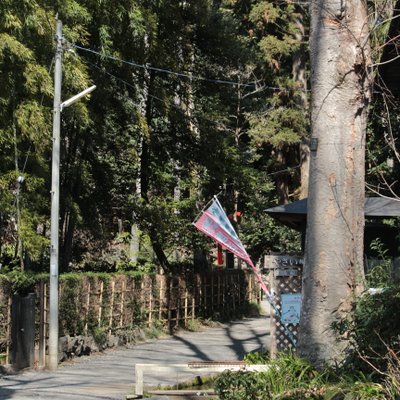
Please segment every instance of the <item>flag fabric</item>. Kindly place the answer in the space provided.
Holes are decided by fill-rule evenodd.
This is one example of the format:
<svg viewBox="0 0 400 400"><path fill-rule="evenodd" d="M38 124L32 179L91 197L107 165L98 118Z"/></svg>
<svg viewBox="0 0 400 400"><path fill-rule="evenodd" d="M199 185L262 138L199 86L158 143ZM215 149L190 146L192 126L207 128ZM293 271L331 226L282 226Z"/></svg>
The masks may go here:
<svg viewBox="0 0 400 400"><path fill-rule="evenodd" d="M243 260L251 266L256 275L258 282L268 297L272 297L264 282L260 273L255 266L240 240L235 230L217 198L214 198L210 206L204 210L201 216L193 224L201 231L213 239L223 247Z"/></svg>
<svg viewBox="0 0 400 400"><path fill-rule="evenodd" d="M222 206L215 196L211 204L211 205L206 208L194 224L198 229L213 239L224 248L231 252L251 266L261 287L266 295L269 302L274 309L277 317L281 320L281 312L273 300L273 296L268 289L259 271L253 263L251 259L240 240L234 228L228 218ZM283 324L289 338L295 347L296 343L293 334L287 326Z"/></svg>
<svg viewBox="0 0 400 400"><path fill-rule="evenodd" d="M214 199L212 203L203 213L200 217L194 224L198 229L215 240L219 244L236 255L247 263L251 262L250 258L243 246L226 214L218 200L219 199Z"/></svg>

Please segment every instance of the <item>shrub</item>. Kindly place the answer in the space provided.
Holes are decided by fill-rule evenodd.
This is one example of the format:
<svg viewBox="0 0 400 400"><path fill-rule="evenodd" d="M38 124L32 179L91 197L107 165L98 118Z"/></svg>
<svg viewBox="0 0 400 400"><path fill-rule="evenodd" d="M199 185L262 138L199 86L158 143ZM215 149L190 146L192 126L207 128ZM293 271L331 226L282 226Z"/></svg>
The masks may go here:
<svg viewBox="0 0 400 400"><path fill-rule="evenodd" d="M277 399L282 395L288 392L293 393L298 390L303 396L305 391L315 387L320 387L324 380L324 375L319 373L306 361L291 354L280 354L277 358L269 361L269 369L264 372L255 372L241 371L237 372L227 371L222 374L216 379L215 388L221 399L226 400L239 400L243 399L250 400L262 399L269 400ZM265 358L260 355L258 356L254 355L247 358L251 362L259 357L265 362Z"/></svg>
<svg viewBox="0 0 400 400"><path fill-rule="evenodd" d="M29 293L34 291L35 284L39 281L39 277L33 273L28 271L23 271L19 268L15 268L6 274L6 279L10 282L12 291L13 293L17 293L23 297Z"/></svg>
<svg viewBox="0 0 400 400"><path fill-rule="evenodd" d="M400 351L400 309L399 305L400 299L400 287L387 288L382 292L373 295L366 293L354 302L352 312L348 315L333 324L333 328L340 334L342 339L347 341L347 350L348 356L345 362L351 369L358 369L367 373L375 372L371 367L371 363L379 370L386 371L388 362L386 355L389 348L396 353Z"/></svg>
<svg viewBox="0 0 400 400"><path fill-rule="evenodd" d="M291 354L281 354L275 359L269 359L266 354L256 353L247 356L245 360L250 363L265 363L269 365L269 369L264 372L247 372L243 370L238 372L226 371L215 380L215 389L222 400L302 400L306 399L323 400L382 400L386 399L395 400L390 393L389 386L393 393L393 388L400 380L394 383L387 381L387 386L371 381L369 376L361 374L342 375L340 370L336 371L330 368L318 372L306 361Z"/></svg>

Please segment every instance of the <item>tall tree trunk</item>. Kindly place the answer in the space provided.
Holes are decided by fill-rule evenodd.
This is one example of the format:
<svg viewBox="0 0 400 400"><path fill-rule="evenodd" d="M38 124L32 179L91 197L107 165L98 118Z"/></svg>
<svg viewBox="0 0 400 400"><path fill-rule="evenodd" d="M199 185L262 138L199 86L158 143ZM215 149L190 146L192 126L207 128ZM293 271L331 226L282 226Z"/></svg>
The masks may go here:
<svg viewBox="0 0 400 400"><path fill-rule="evenodd" d="M146 205L150 204L149 192L150 176L151 171L150 164L151 159L150 148L151 148L150 143L152 139L151 127L153 115L152 114L152 100L151 93L153 89L154 77L154 71L150 72L146 104L145 117L148 131L147 136L142 139L142 149L140 171L140 192L141 198ZM157 217L153 215L150 218L154 220L149 224L148 231L149 237L154 251L162 269L167 273L171 271L171 266L161 244L158 236L157 227L155 223Z"/></svg>
<svg viewBox="0 0 400 400"><path fill-rule="evenodd" d="M289 201L289 189L288 174L277 174L276 182L277 188L277 192L279 199L279 204L287 204ZM276 159L280 169L283 169L286 164L286 158L285 154L286 150L284 145L277 147L276 152Z"/></svg>
<svg viewBox="0 0 400 400"><path fill-rule="evenodd" d="M129 245L129 259L133 264L137 264L139 256L140 248L140 240L141 234L136 214L133 211L132 216L132 220L130 236ZM136 178L136 187L135 192L136 198L138 201L141 197L141 193L142 185L141 181L142 173L142 166L143 142L144 140L143 135L139 138L138 149L138 154L140 161ZM140 107L142 113L145 114L145 107L142 103L143 107ZM147 97L147 87L142 91L145 93L145 97Z"/></svg>
<svg viewBox="0 0 400 400"><path fill-rule="evenodd" d="M366 115L370 89L367 71L369 56L366 1L356 0L312 0L311 5L311 72L312 100L311 105L312 141L319 141L315 147L311 146L310 173L305 263L303 281L303 291L304 295L300 328L299 350L301 355L318 365L341 357L342 345L336 340L330 326L339 313L348 311L353 297L359 293L363 286L364 183Z"/></svg>
<svg viewBox="0 0 400 400"><path fill-rule="evenodd" d="M18 156L17 139L17 133L14 121L12 125L14 137L14 153L15 171L17 179L16 180L16 202L15 200L16 208L16 217L17 223L16 221L17 231L17 239L16 254L19 259L20 266L21 270L24 270L23 244L22 239L22 228L20 196L21 194L21 184L19 176Z"/></svg>
<svg viewBox="0 0 400 400"><path fill-rule="evenodd" d="M300 85L300 94L297 98L297 103L300 109L308 111L309 107L307 93L306 62L306 50L303 44L305 39L304 11L299 6L295 23L298 29L296 35L296 41L301 44L297 52L294 54L292 72L293 80ZM310 153L309 144L309 135L302 137L299 147L300 161L300 175L301 181L299 199L307 198L308 194L309 168Z"/></svg>

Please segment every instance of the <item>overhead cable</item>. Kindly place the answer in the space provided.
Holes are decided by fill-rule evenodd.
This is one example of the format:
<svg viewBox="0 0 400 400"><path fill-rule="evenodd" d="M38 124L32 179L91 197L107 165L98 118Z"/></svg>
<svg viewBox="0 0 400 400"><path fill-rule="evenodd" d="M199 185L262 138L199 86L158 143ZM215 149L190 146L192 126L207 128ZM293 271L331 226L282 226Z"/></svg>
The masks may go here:
<svg viewBox="0 0 400 400"><path fill-rule="evenodd" d="M256 88L264 89L264 88L272 90L283 90L278 87L259 87L256 81L249 83L242 83L228 80L207 78L199 76L194 75L190 73L178 72L162 68L152 66L148 64L141 64L130 61L124 60L114 56L108 54L104 54L92 49L87 48L68 42L71 46L79 50L91 53L99 56L105 58L128 65L138 68L144 69L176 76L185 78L194 79L217 84L221 84L253 88L258 89Z"/></svg>

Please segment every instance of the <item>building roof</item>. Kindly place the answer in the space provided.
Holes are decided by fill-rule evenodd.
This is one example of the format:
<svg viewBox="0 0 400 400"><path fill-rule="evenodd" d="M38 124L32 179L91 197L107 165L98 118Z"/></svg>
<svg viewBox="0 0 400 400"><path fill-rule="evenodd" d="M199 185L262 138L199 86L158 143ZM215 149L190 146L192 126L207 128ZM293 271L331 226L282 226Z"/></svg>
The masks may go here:
<svg viewBox="0 0 400 400"><path fill-rule="evenodd" d="M270 208L265 210L267 214L268 214L275 219L288 226L299 231L303 231L306 227L307 215L307 199L303 199L295 202ZM368 197L365 201L365 217L376 218L383 218L396 217L400 216L400 201L395 199L391 199L380 197Z"/></svg>

